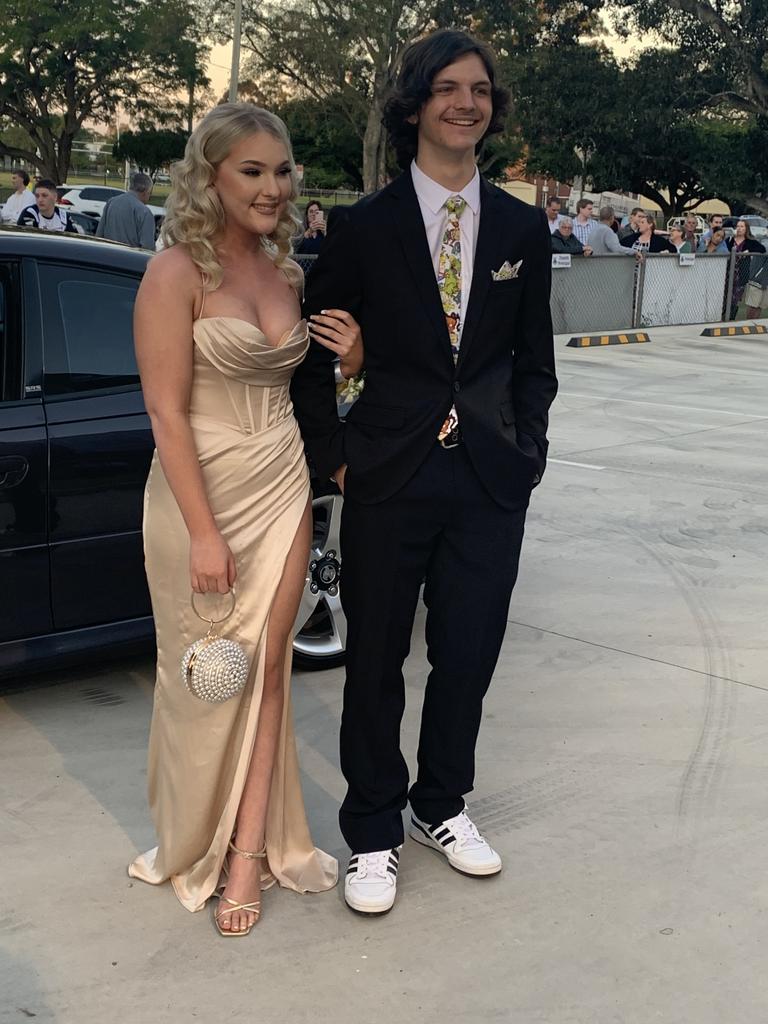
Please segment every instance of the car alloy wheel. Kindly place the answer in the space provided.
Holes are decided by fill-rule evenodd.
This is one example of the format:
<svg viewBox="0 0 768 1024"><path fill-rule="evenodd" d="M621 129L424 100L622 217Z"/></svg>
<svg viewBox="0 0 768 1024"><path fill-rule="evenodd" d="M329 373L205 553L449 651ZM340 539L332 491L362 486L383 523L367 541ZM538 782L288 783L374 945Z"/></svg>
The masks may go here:
<svg viewBox="0 0 768 1024"><path fill-rule="evenodd" d="M344 662L346 643L346 623L339 596L341 565L339 546L341 512L343 499L338 493L314 498L312 507L313 515L313 534L307 576L297 617L293 649L295 663L302 668L323 669L340 665Z"/></svg>

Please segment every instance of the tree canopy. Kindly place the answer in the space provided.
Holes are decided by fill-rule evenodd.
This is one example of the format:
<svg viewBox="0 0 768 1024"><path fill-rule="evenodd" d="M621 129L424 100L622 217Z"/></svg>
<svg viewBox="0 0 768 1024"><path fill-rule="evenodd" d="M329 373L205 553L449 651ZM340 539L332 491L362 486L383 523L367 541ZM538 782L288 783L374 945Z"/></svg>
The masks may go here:
<svg viewBox="0 0 768 1024"><path fill-rule="evenodd" d="M54 180L64 181L69 168L73 140L85 122L106 123L113 119L119 106L138 116L179 118L188 107L188 96L181 96L179 89L189 90L190 81L203 82L202 63L207 50L199 40L195 12L188 0L166 0L160 5L143 0L17 0L0 21L0 125L22 127L33 145L15 145L3 134L0 138L0 154L28 161Z"/></svg>
<svg viewBox="0 0 768 1024"><path fill-rule="evenodd" d="M736 135L732 141L735 149L726 155L722 169L728 173L729 181L717 176L719 192L768 214L768 197L764 158L768 120L768 2L762 0L606 0L607 9L612 13L617 29L625 35L636 33L655 33L678 53L681 63L693 69L696 74L688 80L687 100L691 106L731 124ZM747 158L745 163L728 162L734 151ZM710 178L710 167L702 167L703 179Z"/></svg>
<svg viewBox="0 0 768 1024"><path fill-rule="evenodd" d="M162 167L183 156L188 136L186 132L169 129L147 129L136 131L125 131L113 147L113 155L119 159L127 160L153 175Z"/></svg>

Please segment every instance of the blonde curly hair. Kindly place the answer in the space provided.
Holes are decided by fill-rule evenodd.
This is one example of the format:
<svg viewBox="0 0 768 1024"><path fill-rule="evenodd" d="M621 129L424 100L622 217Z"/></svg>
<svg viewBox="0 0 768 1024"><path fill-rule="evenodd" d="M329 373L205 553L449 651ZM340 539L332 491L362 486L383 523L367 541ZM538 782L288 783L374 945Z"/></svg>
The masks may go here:
<svg viewBox="0 0 768 1024"><path fill-rule="evenodd" d="M291 241L302 226L294 202L298 195L298 180L287 128L281 119L267 110L248 103L223 103L211 110L194 129L186 145L184 158L171 167L172 190L166 203L166 214L162 229L162 239L165 247L183 243L203 276L206 291L214 291L222 282L223 270L215 248L225 229L225 213L215 189L211 188L217 169L239 139L260 132L266 132L284 144L289 156L291 189L287 203L274 232L262 238L262 244L277 266L284 266L292 250Z"/></svg>

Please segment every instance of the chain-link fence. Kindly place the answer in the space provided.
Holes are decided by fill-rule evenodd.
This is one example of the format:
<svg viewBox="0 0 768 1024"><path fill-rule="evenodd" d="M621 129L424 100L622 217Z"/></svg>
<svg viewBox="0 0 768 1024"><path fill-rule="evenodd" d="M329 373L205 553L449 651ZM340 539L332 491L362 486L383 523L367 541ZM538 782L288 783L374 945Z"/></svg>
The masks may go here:
<svg viewBox="0 0 768 1024"><path fill-rule="evenodd" d="M551 306L555 333L585 333L633 328L719 322L736 319L768 316L768 255L747 253L649 254L639 261L622 255L575 257L569 260L553 259Z"/></svg>
<svg viewBox="0 0 768 1024"><path fill-rule="evenodd" d="M633 254L564 258L560 256L553 260L551 300L553 327L556 334L607 332L661 326L720 322L728 320L768 317L768 254L732 253L728 254L651 254L638 261ZM306 274L310 271L316 255L294 256Z"/></svg>
<svg viewBox="0 0 768 1024"><path fill-rule="evenodd" d="M551 300L550 300L554 332L558 334L573 332L609 331L626 329L632 325L636 292L637 262L633 255L628 255L557 258L553 260Z"/></svg>

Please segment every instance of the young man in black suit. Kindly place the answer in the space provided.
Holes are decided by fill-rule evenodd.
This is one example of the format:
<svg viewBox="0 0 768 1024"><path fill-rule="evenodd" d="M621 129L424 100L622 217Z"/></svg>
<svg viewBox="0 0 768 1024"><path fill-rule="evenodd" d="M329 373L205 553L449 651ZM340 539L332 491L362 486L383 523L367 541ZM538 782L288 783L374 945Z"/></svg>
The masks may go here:
<svg viewBox="0 0 768 1024"><path fill-rule="evenodd" d="M411 803L410 836L444 855L453 868L470 875L492 875L501 870L501 859L466 814L464 796L473 789L474 755L482 708L504 635L530 493L545 469L548 410L556 392L550 310L550 234L544 212L503 193L479 175L475 159L484 138L502 128L509 97L497 84L492 52L463 32L444 29L410 46L385 114L387 126L405 172L390 185L351 208L332 231L307 283L306 311L317 341L293 381L293 403L317 474L335 478L345 494L341 539L343 560L342 601L348 622L347 671L341 732L341 766L349 787L340 812L341 829L352 851L345 887L346 902L355 910L381 914L394 904L405 804ZM422 581L427 609L426 634L431 671L424 696L416 779L411 788L398 737L406 692L402 673ZM324 345L333 323L321 310L348 309L362 326L366 373L364 391L342 425L337 419L332 354Z"/></svg>

